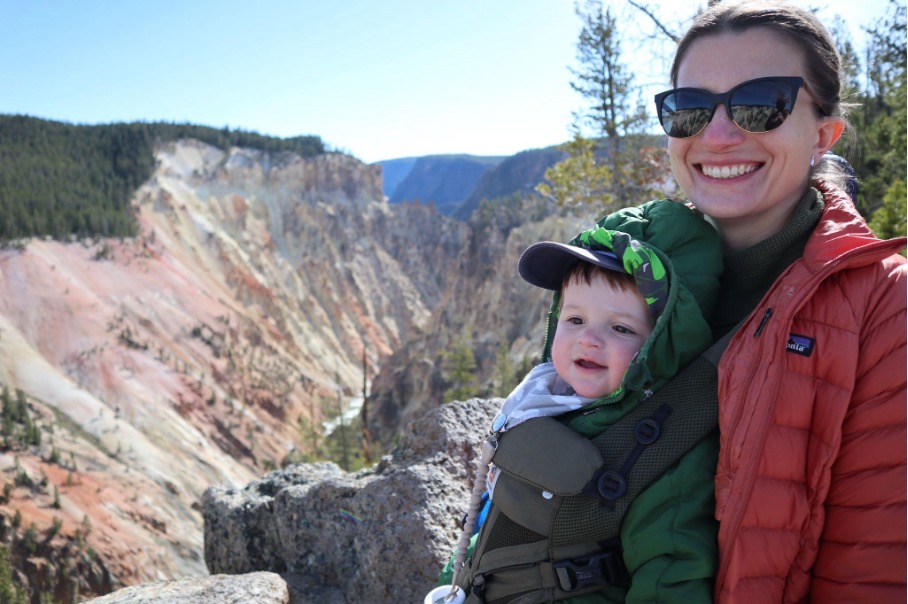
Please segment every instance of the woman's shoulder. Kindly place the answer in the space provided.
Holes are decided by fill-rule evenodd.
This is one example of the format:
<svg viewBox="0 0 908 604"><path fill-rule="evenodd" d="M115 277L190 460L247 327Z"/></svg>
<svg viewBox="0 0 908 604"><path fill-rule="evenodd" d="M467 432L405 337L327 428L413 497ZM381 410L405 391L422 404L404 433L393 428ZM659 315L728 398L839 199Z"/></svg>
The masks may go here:
<svg viewBox="0 0 908 604"><path fill-rule="evenodd" d="M905 258L893 250L887 250L885 246L874 246L846 257L817 285L797 314L801 319L820 324L834 325L854 334L875 334L872 339L877 341L876 345L883 345L884 340L891 343L904 342L906 337L906 299L908 295L908 265ZM796 282L788 281L786 286L796 286Z"/></svg>
<svg viewBox="0 0 908 604"><path fill-rule="evenodd" d="M881 246L875 252L863 261L849 264L835 274L833 278L835 284L851 302L850 306L859 311L865 318L878 320L898 314L905 315L908 298L908 265L905 257L898 253L895 245L889 250Z"/></svg>
<svg viewBox="0 0 908 604"><path fill-rule="evenodd" d="M859 270L873 272L882 269L884 276L888 271L904 272L905 257L901 255L906 247L906 237L900 237L888 240L878 239L845 192L831 184L823 181L813 183L822 195L825 206L819 222L805 248L803 258L813 273L830 266L833 272Z"/></svg>

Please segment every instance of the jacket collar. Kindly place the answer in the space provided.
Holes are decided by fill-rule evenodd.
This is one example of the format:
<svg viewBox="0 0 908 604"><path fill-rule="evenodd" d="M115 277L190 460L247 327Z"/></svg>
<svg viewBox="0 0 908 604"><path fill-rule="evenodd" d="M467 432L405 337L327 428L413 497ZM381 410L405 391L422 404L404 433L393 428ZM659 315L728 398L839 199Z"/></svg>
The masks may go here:
<svg viewBox="0 0 908 604"><path fill-rule="evenodd" d="M879 248L879 254L858 254L869 263L878 260L880 256L887 256L904 247L906 241L904 237L886 241L880 240L875 236L846 193L827 181L819 180L812 183L824 196L825 207L819 223L808 241L802 257L809 271L816 272L831 264L842 261L858 250L869 251Z"/></svg>

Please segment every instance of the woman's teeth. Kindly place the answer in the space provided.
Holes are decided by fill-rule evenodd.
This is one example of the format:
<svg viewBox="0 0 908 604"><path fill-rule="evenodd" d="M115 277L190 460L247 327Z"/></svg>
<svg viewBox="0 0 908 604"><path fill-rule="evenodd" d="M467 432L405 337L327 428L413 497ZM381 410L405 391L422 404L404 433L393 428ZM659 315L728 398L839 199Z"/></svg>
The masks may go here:
<svg viewBox="0 0 908 604"><path fill-rule="evenodd" d="M736 165L714 166L702 164L701 167L702 172L708 177L718 179L727 179L734 178L752 172L758 167L757 164L744 164Z"/></svg>

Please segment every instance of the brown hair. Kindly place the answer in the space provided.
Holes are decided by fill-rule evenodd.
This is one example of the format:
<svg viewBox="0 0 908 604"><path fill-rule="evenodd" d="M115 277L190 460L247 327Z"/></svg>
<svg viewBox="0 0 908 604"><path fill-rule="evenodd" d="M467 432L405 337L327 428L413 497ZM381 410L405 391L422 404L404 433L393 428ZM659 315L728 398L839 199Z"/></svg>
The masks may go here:
<svg viewBox="0 0 908 604"><path fill-rule="evenodd" d="M634 276L628 273L624 273L611 270L577 259L567 266L562 282L562 290L570 283L584 283L591 286L594 278L600 278L617 290L639 292Z"/></svg>
<svg viewBox="0 0 908 604"><path fill-rule="evenodd" d="M614 271L576 258L565 269L561 290L558 295L558 309L559 315L562 307L565 288L571 284L582 284L591 285L595 279L601 279L615 290L635 294L643 305L647 307L650 327L655 326L655 319L649 310L646 300L638 286L635 277L629 273Z"/></svg>
<svg viewBox="0 0 908 604"><path fill-rule="evenodd" d="M700 38L711 35L742 33L753 28L762 27L779 36L796 48L800 49L804 57L806 72L803 76L807 87L818 102L824 115L841 117L846 123L846 131L850 131L846 118L848 106L842 102L843 81L840 56L832 36L813 13L783 0L768 1L762 0L742 0L716 3L700 14L679 42L670 72L672 85L676 87L680 66L692 44ZM842 175L837 165L823 160L812 172L812 176L833 176L836 181L840 180Z"/></svg>

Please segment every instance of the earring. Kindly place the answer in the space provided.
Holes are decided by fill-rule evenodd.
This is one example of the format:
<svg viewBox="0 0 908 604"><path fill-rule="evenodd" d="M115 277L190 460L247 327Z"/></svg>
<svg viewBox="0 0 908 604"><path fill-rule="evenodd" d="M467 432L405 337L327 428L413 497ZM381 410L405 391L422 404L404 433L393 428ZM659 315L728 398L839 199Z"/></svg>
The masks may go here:
<svg viewBox="0 0 908 604"><path fill-rule="evenodd" d="M811 167L814 167L816 162L815 158L816 157L812 155L811 157L810 164Z"/></svg>

